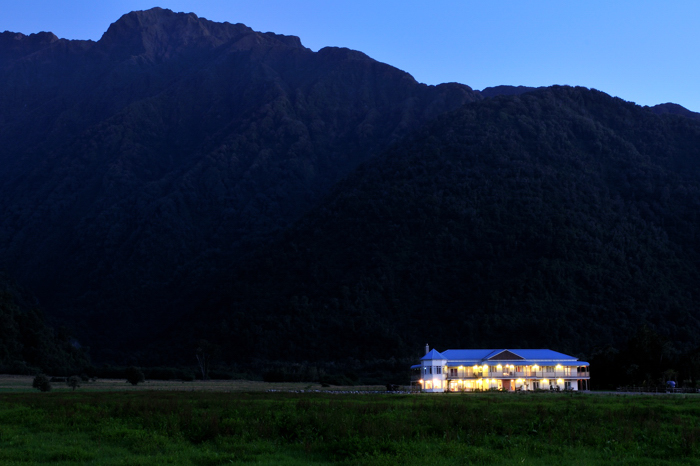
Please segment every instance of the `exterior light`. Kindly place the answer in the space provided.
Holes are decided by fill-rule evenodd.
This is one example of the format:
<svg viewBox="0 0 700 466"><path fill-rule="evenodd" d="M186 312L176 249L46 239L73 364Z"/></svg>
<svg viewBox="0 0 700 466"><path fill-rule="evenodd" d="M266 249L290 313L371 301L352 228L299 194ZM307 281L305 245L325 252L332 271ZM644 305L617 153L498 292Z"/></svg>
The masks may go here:
<svg viewBox="0 0 700 466"><path fill-rule="evenodd" d="M422 380L421 378L418 382L418 383L423 384L424 382L423 378Z"/></svg>
<svg viewBox="0 0 700 466"><path fill-rule="evenodd" d="M557 369L561 369L562 367L562 365L561 364L557 364L556 367Z"/></svg>
<svg viewBox="0 0 700 466"><path fill-rule="evenodd" d="M561 379L557 379L557 384L563 383L563 379L559 378Z"/></svg>

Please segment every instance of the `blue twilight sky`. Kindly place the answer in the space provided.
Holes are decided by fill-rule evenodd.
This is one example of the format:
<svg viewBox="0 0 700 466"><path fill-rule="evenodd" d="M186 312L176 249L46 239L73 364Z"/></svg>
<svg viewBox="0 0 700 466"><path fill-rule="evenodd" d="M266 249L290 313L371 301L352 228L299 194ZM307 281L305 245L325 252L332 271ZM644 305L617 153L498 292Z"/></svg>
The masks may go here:
<svg viewBox="0 0 700 466"><path fill-rule="evenodd" d="M374 58L411 73L418 81L430 84L454 81L479 89L500 84L538 86L556 84L579 85L600 90L641 105L674 102L700 113L700 61L696 52L700 41L700 0L575 1L563 0L435 0L429 1L325 0L0 0L0 30L27 33L50 31L62 38L98 40L111 23L127 12L158 6L176 11L191 12L214 21L240 22L258 30L299 36L305 46L315 51L325 46L342 46L362 51Z"/></svg>

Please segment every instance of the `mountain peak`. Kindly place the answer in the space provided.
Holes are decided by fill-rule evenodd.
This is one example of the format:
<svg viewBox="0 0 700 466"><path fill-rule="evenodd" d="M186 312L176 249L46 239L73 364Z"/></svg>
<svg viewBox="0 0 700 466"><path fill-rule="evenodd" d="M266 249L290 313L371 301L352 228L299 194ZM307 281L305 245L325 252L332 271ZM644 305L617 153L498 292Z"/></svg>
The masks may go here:
<svg viewBox="0 0 700 466"><path fill-rule="evenodd" d="M299 39L271 34L261 34L242 24L220 23L201 18L193 13L177 13L167 9L157 7L147 10L129 12L111 25L99 41L99 45L111 53L116 53L128 57L138 55L144 55L155 60L166 59L189 50L211 49L248 35L258 35L272 42L276 40L285 45L301 46Z"/></svg>
<svg viewBox="0 0 700 466"><path fill-rule="evenodd" d="M649 108L654 113L658 115L671 114L675 115L679 115L690 118L700 121L700 114L687 109L679 104L671 103L662 103Z"/></svg>
<svg viewBox="0 0 700 466"><path fill-rule="evenodd" d="M60 40L56 35L50 32L41 32L28 35L15 32L5 31L0 34L0 58L14 58L32 53L47 47Z"/></svg>

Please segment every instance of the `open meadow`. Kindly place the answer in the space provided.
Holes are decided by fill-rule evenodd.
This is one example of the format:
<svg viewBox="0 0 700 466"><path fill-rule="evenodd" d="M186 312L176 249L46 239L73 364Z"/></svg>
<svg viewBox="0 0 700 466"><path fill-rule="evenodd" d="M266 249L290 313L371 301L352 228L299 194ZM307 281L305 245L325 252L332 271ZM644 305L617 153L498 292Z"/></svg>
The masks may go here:
<svg viewBox="0 0 700 466"><path fill-rule="evenodd" d="M118 381L88 382L74 392L58 383L50 394L29 389L32 378L0 377L0 464L71 465L75 464L138 465L169 464L328 464L332 463L372 465L414 464L616 464L643 465L700 464L700 398L691 395L627 396L568 393L376 394L339 394L310 391L318 387L307 384L265 384L261 382L153 382L133 387ZM264 391L271 389L306 391L302 393Z"/></svg>

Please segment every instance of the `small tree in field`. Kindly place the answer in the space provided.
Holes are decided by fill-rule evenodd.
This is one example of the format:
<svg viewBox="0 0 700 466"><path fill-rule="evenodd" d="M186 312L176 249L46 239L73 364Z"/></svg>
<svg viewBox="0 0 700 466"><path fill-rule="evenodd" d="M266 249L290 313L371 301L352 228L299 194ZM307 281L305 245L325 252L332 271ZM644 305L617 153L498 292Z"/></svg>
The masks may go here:
<svg viewBox="0 0 700 466"><path fill-rule="evenodd" d="M66 380L66 383L74 392L76 388L80 387L81 379L79 376L75 375L70 377Z"/></svg>
<svg viewBox="0 0 700 466"><path fill-rule="evenodd" d="M202 338L198 343L198 346L196 350L196 357L202 376L202 380L208 380L211 363L219 351L219 347Z"/></svg>
<svg viewBox="0 0 700 466"><path fill-rule="evenodd" d="M135 386L139 383L145 381L145 376L140 370L140 369L134 366L132 366L126 369L126 380L130 383Z"/></svg>
<svg viewBox="0 0 700 466"><path fill-rule="evenodd" d="M47 376L43 374L39 374L34 378L33 382L32 387L37 389L43 392L48 392L52 389L50 381Z"/></svg>

